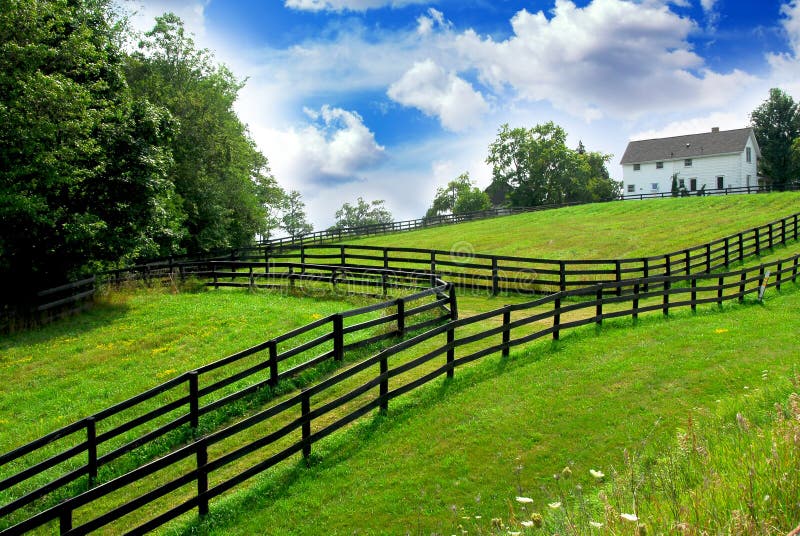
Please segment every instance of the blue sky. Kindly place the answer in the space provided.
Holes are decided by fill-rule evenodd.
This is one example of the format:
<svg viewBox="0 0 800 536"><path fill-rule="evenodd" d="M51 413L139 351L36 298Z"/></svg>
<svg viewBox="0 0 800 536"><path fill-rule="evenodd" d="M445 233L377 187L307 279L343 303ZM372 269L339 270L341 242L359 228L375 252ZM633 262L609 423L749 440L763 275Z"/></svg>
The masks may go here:
<svg viewBox="0 0 800 536"><path fill-rule="evenodd" d="M492 171L485 164L487 149L501 124L530 127L551 120L565 128L573 146L581 139L587 148L614 155L609 166L612 176L622 179L618 162L629 140L747 126L750 112L767 97L769 87L779 87L800 99L800 0L733 1L715 0L119 0L135 13L134 27L144 30L152 26L154 16L169 10L182 17L198 44L211 50L239 76L248 79L236 107L282 186L302 192L310 219L318 229L333 224L336 208L361 196L368 200L382 199L398 220L423 216L438 188L467 170L479 186L489 185Z"/></svg>

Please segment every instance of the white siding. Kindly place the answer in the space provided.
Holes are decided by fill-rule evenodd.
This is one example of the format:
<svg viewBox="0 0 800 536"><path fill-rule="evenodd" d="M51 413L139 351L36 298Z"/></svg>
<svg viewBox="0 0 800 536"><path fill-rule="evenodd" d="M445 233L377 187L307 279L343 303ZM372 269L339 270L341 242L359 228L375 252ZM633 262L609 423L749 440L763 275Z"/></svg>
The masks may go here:
<svg viewBox="0 0 800 536"><path fill-rule="evenodd" d="M663 168L657 170L655 162L641 162L639 171L634 171L634 164L623 164L623 195L646 194L657 192L671 192L672 175L677 172L679 180L683 178L686 189L690 189L691 179L696 179L698 191L704 186L708 190L717 189L717 177L723 177L723 187L747 187L746 176L751 175L750 186L757 186L757 156L752 137L746 142L751 151L751 163L746 163L746 149L740 153L692 158L692 165L687 167L684 159L667 160L663 162ZM634 185L634 192L629 191L628 185ZM651 188L654 183L658 185L657 189Z"/></svg>

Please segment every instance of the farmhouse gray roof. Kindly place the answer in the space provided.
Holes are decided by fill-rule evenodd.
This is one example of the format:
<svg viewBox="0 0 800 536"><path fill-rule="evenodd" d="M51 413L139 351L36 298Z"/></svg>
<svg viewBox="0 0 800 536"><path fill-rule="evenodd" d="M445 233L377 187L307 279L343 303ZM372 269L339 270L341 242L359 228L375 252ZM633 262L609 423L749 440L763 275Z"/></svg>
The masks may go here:
<svg viewBox="0 0 800 536"><path fill-rule="evenodd" d="M721 154L737 153L743 151L749 137L752 133L752 128L743 128L726 131L714 131L705 133L636 141L630 141L619 164L627 164L657 161L691 158ZM756 145L757 155L759 151Z"/></svg>

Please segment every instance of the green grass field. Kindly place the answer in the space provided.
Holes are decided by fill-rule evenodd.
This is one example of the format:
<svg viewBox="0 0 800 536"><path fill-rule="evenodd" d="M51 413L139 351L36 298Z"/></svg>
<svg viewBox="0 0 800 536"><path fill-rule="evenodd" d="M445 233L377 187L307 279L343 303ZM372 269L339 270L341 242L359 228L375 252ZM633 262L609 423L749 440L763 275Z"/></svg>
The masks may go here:
<svg viewBox="0 0 800 536"><path fill-rule="evenodd" d="M316 462L309 470L299 463L282 465L255 479L253 485L213 503L210 523L198 527L189 514L165 532L304 534L456 533L459 518L470 517L468 533L491 533L490 518L500 518L510 528L509 501L521 493L532 497L541 511L553 497L552 474L569 464L584 474L575 481L589 483L588 468L623 467L623 448L635 449L644 437L653 448L666 447L688 415L738 403L744 385L783 392L797 360L794 330L774 328L795 325L800 302L791 284L763 306L725 306L723 312L704 308L697 316L681 312L667 320L644 318L634 330L629 320L609 323L597 334L592 328L570 333L558 346L540 342L503 360L492 357L457 372L454 382L436 383L392 403L389 415L358 424L313 449ZM368 303L363 299L339 300L292 297L268 292L216 291L193 294L146 291L109 295L91 312L36 330L17 334L0 342L0 381L27 388L6 391L0 399L0 451L25 442L181 373L332 313ZM574 258L650 255L687 247L786 216L800 210L799 194L775 194L590 205L368 239L360 243L451 249L455 237L482 253ZM523 296L489 296L472 294L459 297L462 316L529 299ZM798 248L796 244L766 252L762 259L788 256ZM763 383L754 382L764 371L769 371ZM547 526L560 527L551 515Z"/></svg>
<svg viewBox="0 0 800 536"><path fill-rule="evenodd" d="M598 333L590 327L568 335L559 344L539 343L506 359L491 357L466 370L457 370L454 380L435 383L391 406L387 417L376 417L316 447L315 463L308 470L301 464L275 469L215 507L208 525L171 528L179 533L226 534L438 534L507 534L507 530L492 530L490 519L497 518L512 530L540 533L510 522L512 506L518 523L534 512L545 514L548 526L574 534L591 534L588 522L571 530L563 518L563 507L569 504L581 515L575 485L582 485L587 519L604 519L604 509L597 494L600 489L614 500L618 512L634 512L633 494L620 489L627 479L626 450L644 474L636 508L641 521L663 534L683 520L694 534L705 528L711 533L732 533L733 509L746 515L748 498L757 496L757 527L749 533L786 534L800 517L800 505L791 492L800 489L797 444L781 445L783 460L748 459L746 455L773 449L768 416L774 414L773 402L786 403L798 366L796 327L800 312L800 297L795 286L788 294L771 296L763 305L752 304L644 320L633 328L629 319L607 324ZM688 432L697 435L716 458L705 476L701 462L687 468L676 467L672 482L649 478L669 451L676 451L676 434ZM764 426L747 435L736 433L737 412ZM598 487L588 470L621 475L610 484ZM667 491L675 489L684 505L674 520ZM560 485L552 476L568 465L575 476ZM749 482L750 467L759 469L752 490L738 487ZM606 533L633 534L633 527L620 526ZM515 496L530 497L533 502L524 506L514 501ZM557 512L547 505L562 502Z"/></svg>
<svg viewBox="0 0 800 536"><path fill-rule="evenodd" d="M774 194L677 198L584 205L453 225L357 240L347 240L346 243L380 246L425 248L442 250L554 259L589 259L624 258L657 255L680 250L763 224L800 211L800 192Z"/></svg>
<svg viewBox="0 0 800 536"><path fill-rule="evenodd" d="M94 308L80 315L34 330L14 334L0 341L0 384L20 388L4 389L0 404L0 451L5 451L157 385L181 373L249 347L333 313L366 304L362 298L321 298L294 296L273 292L252 293L241 290L173 294L163 289L142 289L135 292L113 293L102 298Z"/></svg>

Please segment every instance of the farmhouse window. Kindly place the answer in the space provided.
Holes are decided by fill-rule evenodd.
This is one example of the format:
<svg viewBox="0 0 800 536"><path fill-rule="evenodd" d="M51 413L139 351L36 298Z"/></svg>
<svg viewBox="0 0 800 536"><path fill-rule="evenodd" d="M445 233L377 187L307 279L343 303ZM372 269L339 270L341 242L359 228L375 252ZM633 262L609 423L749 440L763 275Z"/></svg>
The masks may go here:
<svg viewBox="0 0 800 536"><path fill-rule="evenodd" d="M684 165L686 167L691 167L692 165L692 159L690 158L686 159L685 158Z"/></svg>
<svg viewBox="0 0 800 536"><path fill-rule="evenodd" d="M750 147L746 147L746 161L747 163L751 163L751 149Z"/></svg>
<svg viewBox="0 0 800 536"><path fill-rule="evenodd" d="M659 162L656 162L656 168L658 169L662 169L663 167L663 161Z"/></svg>
<svg viewBox="0 0 800 536"><path fill-rule="evenodd" d="M635 192L635 186L634 184L631 184L627 185L627 190L630 194L631 193Z"/></svg>
<svg viewBox="0 0 800 536"><path fill-rule="evenodd" d="M651 187L652 191L658 191L659 189L659 183L651 183Z"/></svg>
<svg viewBox="0 0 800 536"><path fill-rule="evenodd" d="M641 165L639 164L633 164L633 170L635 171L639 171L641 169Z"/></svg>

